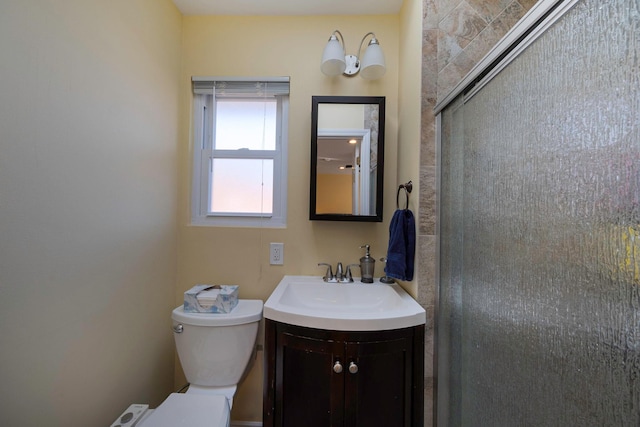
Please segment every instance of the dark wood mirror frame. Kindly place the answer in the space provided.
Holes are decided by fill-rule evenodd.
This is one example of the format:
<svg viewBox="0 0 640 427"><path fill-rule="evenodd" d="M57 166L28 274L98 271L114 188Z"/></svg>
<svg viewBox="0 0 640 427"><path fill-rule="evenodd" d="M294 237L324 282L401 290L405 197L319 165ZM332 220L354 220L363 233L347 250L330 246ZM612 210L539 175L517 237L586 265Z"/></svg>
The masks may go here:
<svg viewBox="0 0 640 427"><path fill-rule="evenodd" d="M384 156L385 112L385 97L365 96L312 96L312 103L310 181L310 207L309 220L338 221L383 222ZM375 210L371 215L362 215L342 213L317 213L318 166L318 117L319 107L325 104L372 104L378 106L377 149L375 180L375 200L374 204Z"/></svg>

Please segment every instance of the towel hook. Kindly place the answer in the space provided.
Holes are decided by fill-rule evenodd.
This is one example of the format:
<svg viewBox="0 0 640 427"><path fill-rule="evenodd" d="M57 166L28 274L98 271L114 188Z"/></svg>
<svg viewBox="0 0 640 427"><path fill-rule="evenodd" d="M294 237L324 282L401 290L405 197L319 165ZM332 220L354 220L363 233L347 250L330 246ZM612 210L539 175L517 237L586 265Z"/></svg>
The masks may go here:
<svg viewBox="0 0 640 427"><path fill-rule="evenodd" d="M409 195L412 191L412 181L408 181L407 183L403 184L401 184L398 188L396 200L396 203L397 209L400 209L399 204L399 198L400 192L403 188L405 191L406 201L405 210L408 209L409 203Z"/></svg>

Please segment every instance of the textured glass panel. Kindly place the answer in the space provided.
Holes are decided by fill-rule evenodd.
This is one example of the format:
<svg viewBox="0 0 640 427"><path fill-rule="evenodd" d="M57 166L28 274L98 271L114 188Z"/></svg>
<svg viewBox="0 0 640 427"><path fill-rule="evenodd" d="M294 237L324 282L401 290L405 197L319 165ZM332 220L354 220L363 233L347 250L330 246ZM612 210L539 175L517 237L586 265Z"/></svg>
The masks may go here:
<svg viewBox="0 0 640 427"><path fill-rule="evenodd" d="M443 112L441 224L441 290L439 323L440 381L447 380L440 390L439 419L455 426L640 426L640 1L583 0L465 105L454 104Z"/></svg>

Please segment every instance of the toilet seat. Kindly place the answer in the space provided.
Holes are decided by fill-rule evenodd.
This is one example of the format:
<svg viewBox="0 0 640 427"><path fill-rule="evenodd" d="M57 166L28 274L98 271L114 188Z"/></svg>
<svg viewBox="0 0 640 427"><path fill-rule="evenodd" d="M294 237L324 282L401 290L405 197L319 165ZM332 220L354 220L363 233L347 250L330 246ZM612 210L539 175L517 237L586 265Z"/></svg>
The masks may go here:
<svg viewBox="0 0 640 427"><path fill-rule="evenodd" d="M146 418L138 425L141 427L175 427L179 426L200 427L229 427L230 421L230 412L226 397L219 395L203 395L191 394L173 393Z"/></svg>

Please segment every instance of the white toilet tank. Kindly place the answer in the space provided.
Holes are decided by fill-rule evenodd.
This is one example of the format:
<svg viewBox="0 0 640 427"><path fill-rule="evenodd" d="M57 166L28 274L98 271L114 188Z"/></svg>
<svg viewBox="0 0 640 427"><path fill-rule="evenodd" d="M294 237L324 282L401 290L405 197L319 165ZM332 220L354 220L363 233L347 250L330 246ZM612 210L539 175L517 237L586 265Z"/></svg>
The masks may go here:
<svg viewBox="0 0 640 427"><path fill-rule="evenodd" d="M259 300L244 300L240 299L236 307L229 314L200 313L185 313L182 305L173 310L172 315L175 341L180 361L187 380L191 385L206 387L219 387L232 386L238 384L242 377L253 353L256 341L259 324L262 317L263 302Z"/></svg>

